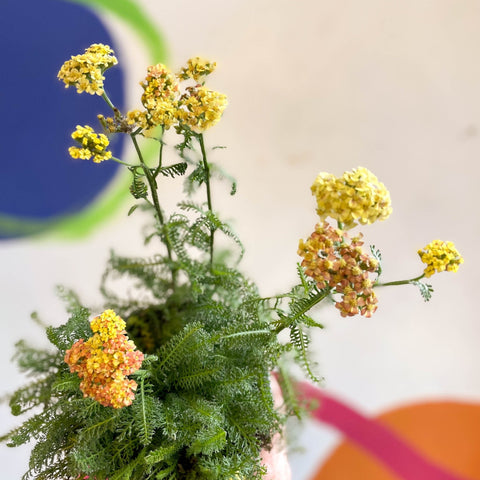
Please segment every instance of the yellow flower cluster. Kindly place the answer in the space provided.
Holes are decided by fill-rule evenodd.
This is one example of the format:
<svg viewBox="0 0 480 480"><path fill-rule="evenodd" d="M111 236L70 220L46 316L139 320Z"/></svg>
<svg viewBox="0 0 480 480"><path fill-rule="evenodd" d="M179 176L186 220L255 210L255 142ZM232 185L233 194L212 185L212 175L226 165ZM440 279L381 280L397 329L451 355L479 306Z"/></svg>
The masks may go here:
<svg viewBox="0 0 480 480"><path fill-rule="evenodd" d="M180 128L187 128L199 134L219 122L228 101L225 95L209 89L199 84L185 88L182 94L179 88L179 82L190 79L199 82L216 69L216 63L197 57L188 60L187 65L177 74L172 73L166 66L161 63L148 67L146 77L141 83L143 90L141 100L144 110L132 110L123 115L117 111L114 117L105 118L100 115L100 120L106 131L112 133L119 132L130 133L140 127L148 136L158 125L167 130L173 126ZM104 74L105 70L118 63L113 51L109 46L101 44L93 44L82 54L74 56L63 64L57 77L64 82L66 87L75 86L78 93L85 92L100 95L104 95ZM70 154L76 158L90 158L88 148L80 149L72 147ZM101 153L93 156L96 163L111 157L104 157Z"/></svg>
<svg viewBox="0 0 480 480"><path fill-rule="evenodd" d="M378 261L362 251L361 234L349 240L347 232L334 228L325 221L322 225L317 224L315 230L306 241L300 240L298 253L303 259L301 264L307 276L311 277L316 283L319 289L331 288L333 293L341 294L341 300L336 302L336 306L340 311L342 316L353 316L359 313L369 318L376 310L378 301L373 289L373 284L369 277L369 273L375 272L378 267Z"/></svg>
<svg viewBox="0 0 480 480"><path fill-rule="evenodd" d="M194 131L199 132L204 131L218 123L228 103L225 95L207 88L203 86L187 88L189 94L183 97L179 105L181 108L178 115L181 122Z"/></svg>
<svg viewBox="0 0 480 480"><path fill-rule="evenodd" d="M90 127L77 125L76 130L72 133L71 137L79 143L81 147L73 146L69 148L69 153L72 158L79 159L89 159L93 157L94 163L99 163L105 160L112 158L112 152L107 149L109 141L105 134L98 134Z"/></svg>
<svg viewBox="0 0 480 480"><path fill-rule="evenodd" d="M198 57L193 57L187 61L187 66L182 68L178 76L182 80L192 79L198 82L203 79L214 71L216 67L216 62L211 62L205 59Z"/></svg>
<svg viewBox="0 0 480 480"><path fill-rule="evenodd" d="M113 51L108 45L98 44L93 44L85 50L84 54L73 56L63 64L57 76L61 80L65 83L65 87L75 86L78 93L85 92L92 94L103 95L104 91L103 87L104 75L105 70L118 63Z"/></svg>
<svg viewBox="0 0 480 480"><path fill-rule="evenodd" d="M423 272L427 278L437 272L448 271L456 272L460 264L464 263L464 260L452 242L448 241L434 240L422 249L418 251L421 261L427 265Z"/></svg>
<svg viewBox="0 0 480 480"><path fill-rule="evenodd" d="M338 178L328 173L320 173L312 185L311 190L317 201L317 213L323 221L329 216L341 223L344 229L349 229L359 224L367 224L388 218L392 210L389 192L373 173L363 167L359 167L342 175Z"/></svg>
<svg viewBox="0 0 480 480"><path fill-rule="evenodd" d="M145 110L130 110L124 117L101 119L108 132L129 131L141 127L147 135L156 127L160 126L166 130L173 126L180 128L187 128L195 132L200 133L215 125L220 119L228 103L225 95L198 84L194 86L186 87L182 93L180 89L180 81L191 78L197 80L209 74L214 70L215 64L198 58L188 60L188 64L177 77L163 63L148 67L146 78L141 83L143 90L141 101Z"/></svg>
<svg viewBox="0 0 480 480"><path fill-rule="evenodd" d="M148 67L146 79L141 83L144 90L141 100L146 112L138 112L129 113L130 117L136 121L139 125L146 129L160 125L167 129L176 123L177 101L179 88L177 79L173 73L163 64L158 64L153 66Z"/></svg>
<svg viewBox="0 0 480 480"><path fill-rule="evenodd" d="M125 322L111 310L106 310L91 322L91 328L94 335L85 342L82 338L78 341L66 352L64 360L69 366L72 373L76 372L81 379L80 388L85 397L91 397L105 407L122 408L131 404L134 398L134 391L137 386L136 382L126 377L140 368L144 358L143 353L137 350L134 344L125 334Z"/></svg>

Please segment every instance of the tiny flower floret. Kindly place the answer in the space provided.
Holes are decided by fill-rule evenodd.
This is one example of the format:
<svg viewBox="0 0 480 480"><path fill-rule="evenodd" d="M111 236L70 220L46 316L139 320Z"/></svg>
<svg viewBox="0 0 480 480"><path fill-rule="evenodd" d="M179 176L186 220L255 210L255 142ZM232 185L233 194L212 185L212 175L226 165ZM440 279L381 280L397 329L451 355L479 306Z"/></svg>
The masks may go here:
<svg viewBox="0 0 480 480"><path fill-rule="evenodd" d="M368 224L380 220L385 220L392 213L391 202L389 193L383 183L379 182L376 176L364 167L359 167L351 171L345 172L340 178L328 173L320 173L312 185L311 190L317 201L317 212L320 218L324 220L329 217L341 223L344 229L350 229L359 224Z"/></svg>
<svg viewBox="0 0 480 480"><path fill-rule="evenodd" d="M86 341L80 339L65 353L65 361L69 366L72 373L76 372L81 379L80 388L85 397L91 397L105 407L121 408L129 405L133 402L135 390L137 386L136 381L126 378L141 367L144 357L143 353L137 350L133 342L126 337L125 322L112 310L106 310L99 316L93 319L91 323L91 328L94 335Z"/></svg>
<svg viewBox="0 0 480 480"><path fill-rule="evenodd" d="M80 147L75 146L69 147L69 153L72 158L79 159L89 159L93 157L93 162L98 163L112 158L112 152L107 149L109 141L105 134L98 134L90 127L77 125L76 130L72 133L71 137L79 143Z"/></svg>
<svg viewBox="0 0 480 480"><path fill-rule="evenodd" d="M304 269L306 275L312 278L320 290L329 288L333 294L340 294L340 300L337 300L335 306L339 309L342 316L353 316L359 314L369 317L376 311L378 301L373 288L373 283L369 277L369 273L377 272L378 261L362 251L361 234L349 239L348 234L342 230L334 228L325 221L322 225L318 224L314 231L306 241L300 240L298 253L303 259L301 265Z"/></svg>
<svg viewBox="0 0 480 480"><path fill-rule="evenodd" d="M435 272L449 271L456 272L460 264L464 263L464 260L452 242L448 241L434 240L422 249L418 251L421 261L426 264L424 271L425 276L428 277L432 276Z"/></svg>
<svg viewBox="0 0 480 480"><path fill-rule="evenodd" d="M85 50L85 53L73 56L63 64L57 76L61 80L65 83L65 87L75 86L78 93L86 92L92 94L103 95L104 91L103 82L105 78L103 74L107 69L118 63L113 51L108 45L100 44L93 44Z"/></svg>

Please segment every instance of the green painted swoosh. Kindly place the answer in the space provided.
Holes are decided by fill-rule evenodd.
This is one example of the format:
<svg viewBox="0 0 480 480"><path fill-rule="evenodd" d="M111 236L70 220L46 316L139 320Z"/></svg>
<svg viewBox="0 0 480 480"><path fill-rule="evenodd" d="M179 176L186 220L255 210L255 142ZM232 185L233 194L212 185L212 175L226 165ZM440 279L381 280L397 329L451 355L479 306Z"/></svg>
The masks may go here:
<svg viewBox="0 0 480 480"><path fill-rule="evenodd" d="M36 235L45 233L59 235L64 238L77 238L87 236L102 222L112 215L130 197L127 190L131 180L130 174L125 171L119 173L107 188L94 200L93 204L79 213L72 215L61 215L50 220L22 219L0 213L0 233L15 235ZM104 11L115 16L126 23L142 41L146 49L150 63L167 63L167 57L166 42L155 26L135 2L128 0L67 0L72 2L82 4L98 11ZM146 149L144 156L148 157L151 153Z"/></svg>
<svg viewBox="0 0 480 480"><path fill-rule="evenodd" d="M95 9L104 10L115 15L130 26L142 40L148 50L151 63L166 62L167 58L166 43L154 24L150 20L142 11L136 3L130 0L69 0L71 1L89 6Z"/></svg>

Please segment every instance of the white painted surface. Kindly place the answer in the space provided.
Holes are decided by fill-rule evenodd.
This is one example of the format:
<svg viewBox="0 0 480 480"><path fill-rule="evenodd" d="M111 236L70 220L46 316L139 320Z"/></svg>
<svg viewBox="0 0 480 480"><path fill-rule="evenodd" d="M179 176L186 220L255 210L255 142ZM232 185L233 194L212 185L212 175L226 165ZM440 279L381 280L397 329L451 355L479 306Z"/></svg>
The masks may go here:
<svg viewBox="0 0 480 480"><path fill-rule="evenodd" d="M209 85L228 94L230 103L221 123L207 135L207 143L227 145L229 149L216 152L218 160L239 180L238 196L230 198L222 185L214 188L218 209L233 222L248 250L243 266L265 294L285 291L295 280L297 239L309 236L316 219L309 187L319 170L338 174L360 165L370 168L390 190L394 209L390 220L363 229L367 243L375 244L383 252L385 280L415 276L422 268L415 251L435 238L453 240L466 259L458 274L444 274L431 278L436 291L430 304L425 304L412 286L380 291L380 308L372 319L339 317L334 309L318 312L328 328L316 334L313 346L327 388L372 414L402 403L437 397L480 399L480 325L477 318L478 244L479 229L478 188L480 141L480 67L477 52L480 41L480 4L474 1L428 0L387 1L239 0L226 2L221 0L161 2L144 0L139 2L157 22L170 43L172 67L177 68L190 56L201 55L217 60L218 68ZM10 361L14 340L25 337L39 342L39 331L29 320L30 311L37 310L44 319L58 325L66 319L53 290L60 283L75 288L87 304L99 304L98 284L110 246L125 254L142 252L139 230L143 222L140 217L124 218L129 206L94 236L80 242L66 242L52 238L5 241L0 242L0 278L4 330L0 342L2 392L10 391L22 383ZM299 441L309 447L305 456L291 456L295 480L305 480L316 461L326 455L338 435L312 425L307 427ZM0 457L4 459L2 479L20 479L24 454L1 447ZM16 424L2 406L0 420L2 428ZM125 38L120 41L132 61L138 57ZM116 20L111 26L119 38L123 27ZM131 67L141 75L143 64ZM169 185L163 193L169 198Z"/></svg>

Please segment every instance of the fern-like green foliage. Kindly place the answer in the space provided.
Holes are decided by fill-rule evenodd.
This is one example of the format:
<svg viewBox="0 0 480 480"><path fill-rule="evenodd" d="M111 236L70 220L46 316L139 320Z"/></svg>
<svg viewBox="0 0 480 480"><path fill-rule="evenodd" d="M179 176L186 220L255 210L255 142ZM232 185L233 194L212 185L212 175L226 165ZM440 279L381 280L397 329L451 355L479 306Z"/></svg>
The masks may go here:
<svg viewBox="0 0 480 480"><path fill-rule="evenodd" d="M421 295L425 302L429 301L431 298L434 290L432 286L432 285L419 281L413 281L410 283L414 285L418 288Z"/></svg>
<svg viewBox="0 0 480 480"><path fill-rule="evenodd" d="M259 478L263 471L259 459L260 450L269 446L273 434L279 431L282 417L274 408L268 376L286 347L279 344L267 310L253 301L258 295L255 286L236 270L223 263L215 263L214 269L185 253L179 261L186 282L164 298L171 286L155 279L163 273L163 261L159 258L139 260L122 258L112 255L108 274L126 275L138 279L137 289L149 292L156 303L134 304L116 298L119 311L126 320L129 335L141 350L155 355L146 357L141 370L132 376L138 383L135 399L131 406L118 410L102 406L92 399L82 397L77 375L70 373L62 358L75 341L92 335L89 325L90 312L70 297L70 319L63 326L47 329L47 336L55 349L52 353L31 348L21 342L18 346L17 359L24 370L37 377L31 384L17 391L11 399L12 411L18 415L40 406L40 411L7 436L10 446L19 445L34 439L36 443L25 479L74 479L80 472L99 479L188 479L199 478L226 479L240 475L245 478ZM115 299L111 293L109 304Z"/></svg>
<svg viewBox="0 0 480 480"><path fill-rule="evenodd" d="M154 214L155 222L146 242L158 238L162 246L160 252L147 258L129 258L112 253L102 280L102 289L107 308L112 308L125 320L128 335L145 355L141 369L129 377L137 383L133 404L120 409L105 407L82 393L78 376L70 371L64 360L66 352L77 341L91 337L90 313L72 292L61 289L58 294L66 301L70 319L62 326L45 328L53 350L34 349L23 342L18 342L16 359L21 369L33 380L12 395L10 402L13 415L30 414L23 424L1 438L12 447L34 441L29 468L22 479L71 480L87 475L98 480L194 480L260 479L266 470L260 463L260 450L270 447L273 434L281 431L286 416L275 409L270 386L270 376L284 354L292 350L311 378L317 380L308 358L308 328L321 326L308 315L308 311L329 293L317 289L298 267L300 283L287 294L269 299L259 299L257 287L238 270L237 265L243 254L243 244L229 225L212 209L209 183L212 174L231 183L231 193L235 193L236 183L220 169L207 161L201 135L185 129L182 143L176 147L182 161L165 166L150 167L144 164L128 167L133 177L130 189L132 196ZM179 204L179 209L167 218L153 193L160 175L167 177L184 176L187 198ZM224 251L220 254L213 247L220 234L230 241L235 253ZM301 414L290 385L287 389L286 402L290 413ZM190 197L205 186L208 192L207 201L202 203ZM115 283L118 279L129 280L128 294L119 293ZM278 332L284 329L290 330L290 342L279 343ZM284 374L282 384L289 385Z"/></svg>

